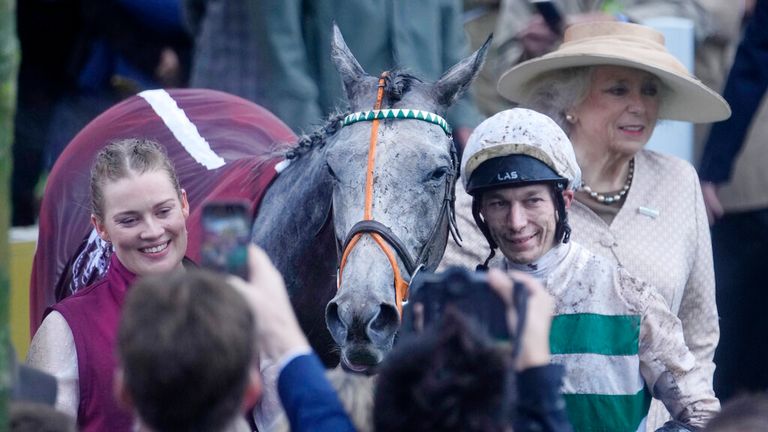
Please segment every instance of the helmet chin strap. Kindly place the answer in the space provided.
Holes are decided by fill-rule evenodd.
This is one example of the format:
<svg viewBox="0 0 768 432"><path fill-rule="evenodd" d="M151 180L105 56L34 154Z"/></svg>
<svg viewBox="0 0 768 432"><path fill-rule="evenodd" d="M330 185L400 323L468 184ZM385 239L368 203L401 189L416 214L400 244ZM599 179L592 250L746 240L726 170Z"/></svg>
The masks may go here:
<svg viewBox="0 0 768 432"><path fill-rule="evenodd" d="M487 271L490 260L496 255L496 249L498 246L491 236L490 229L480 213L481 201L479 198L473 197L472 206L472 213L476 224L483 234L488 242L490 249L490 253L483 264L478 264L476 271Z"/></svg>
<svg viewBox="0 0 768 432"><path fill-rule="evenodd" d="M555 235L555 239L556 243L561 243L565 244L569 242L571 233L571 228L568 222L568 214L565 205L565 200L563 194L565 187L562 183L557 183L553 185L554 198L556 207L557 219Z"/></svg>

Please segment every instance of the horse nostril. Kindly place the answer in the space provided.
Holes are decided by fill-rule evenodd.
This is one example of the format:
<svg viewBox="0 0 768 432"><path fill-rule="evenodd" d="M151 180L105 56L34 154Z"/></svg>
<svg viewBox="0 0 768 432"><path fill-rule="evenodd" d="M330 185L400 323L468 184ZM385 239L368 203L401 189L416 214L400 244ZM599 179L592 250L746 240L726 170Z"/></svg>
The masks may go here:
<svg viewBox="0 0 768 432"><path fill-rule="evenodd" d="M379 312L370 323L369 330L383 337L388 337L394 334L400 326L400 319L398 311L394 306L387 304L380 304Z"/></svg>
<svg viewBox="0 0 768 432"><path fill-rule="evenodd" d="M339 305L335 302L331 302L327 305L326 312L326 324L334 340L337 344L341 344L346 339L347 333L347 326L339 315Z"/></svg>

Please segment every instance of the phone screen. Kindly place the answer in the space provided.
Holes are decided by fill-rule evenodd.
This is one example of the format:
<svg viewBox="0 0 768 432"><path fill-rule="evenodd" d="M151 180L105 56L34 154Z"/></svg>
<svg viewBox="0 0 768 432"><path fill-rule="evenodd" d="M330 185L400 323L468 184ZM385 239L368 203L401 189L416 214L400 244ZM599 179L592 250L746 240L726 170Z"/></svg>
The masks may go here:
<svg viewBox="0 0 768 432"><path fill-rule="evenodd" d="M247 207L244 203L232 202L211 202L204 205L202 217L203 238L201 248L201 265L205 268L216 271L236 275L244 279L248 279L248 246L250 242L250 218Z"/></svg>

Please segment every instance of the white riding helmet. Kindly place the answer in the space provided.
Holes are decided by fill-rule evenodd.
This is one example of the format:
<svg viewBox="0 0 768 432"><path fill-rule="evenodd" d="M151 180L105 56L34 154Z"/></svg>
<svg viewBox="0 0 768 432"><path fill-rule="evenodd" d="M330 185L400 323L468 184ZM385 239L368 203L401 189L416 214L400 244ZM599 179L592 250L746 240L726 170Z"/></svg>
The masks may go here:
<svg viewBox="0 0 768 432"><path fill-rule="evenodd" d="M466 191L472 195L491 188L545 182L565 181L564 189L577 189L581 182L581 171L577 163L571 142L561 128L548 116L529 109L515 108L500 112L482 122L473 132L469 138L461 162L462 171L461 176Z"/></svg>
<svg viewBox="0 0 768 432"><path fill-rule="evenodd" d="M568 189L576 190L581 185L581 174L571 142L561 128L548 116L529 109L515 108L500 112L478 125L470 136L462 158L462 171L461 176L466 192L473 196L472 212L476 223L489 242L491 253L482 266L487 268L490 259L494 256L497 245L480 213L482 192L498 188L517 187L543 183L552 185L557 219L555 238L557 242L567 243L571 234L562 192Z"/></svg>

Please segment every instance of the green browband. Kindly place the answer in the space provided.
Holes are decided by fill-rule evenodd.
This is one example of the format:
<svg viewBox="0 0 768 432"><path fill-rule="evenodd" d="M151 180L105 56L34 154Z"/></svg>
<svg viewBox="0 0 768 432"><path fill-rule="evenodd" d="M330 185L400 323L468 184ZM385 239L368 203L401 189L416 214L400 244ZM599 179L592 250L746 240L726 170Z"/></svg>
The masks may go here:
<svg viewBox="0 0 768 432"><path fill-rule="evenodd" d="M347 115L342 121L342 126L347 126L362 121L366 121L390 119L411 119L424 121L435 124L441 127L447 135L451 136L451 128L443 117L433 113L421 110L407 109L382 109L380 110L374 110L357 112Z"/></svg>

